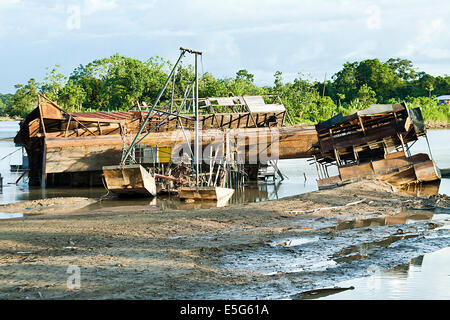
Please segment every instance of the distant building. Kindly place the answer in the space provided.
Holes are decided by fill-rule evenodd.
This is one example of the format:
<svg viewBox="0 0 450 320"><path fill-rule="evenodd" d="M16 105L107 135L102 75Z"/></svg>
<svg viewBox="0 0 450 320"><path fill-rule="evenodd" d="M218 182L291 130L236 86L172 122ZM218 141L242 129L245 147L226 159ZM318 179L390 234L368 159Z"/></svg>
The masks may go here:
<svg viewBox="0 0 450 320"><path fill-rule="evenodd" d="M438 101L438 105L445 104L450 104L450 95L444 95L440 96L436 98Z"/></svg>

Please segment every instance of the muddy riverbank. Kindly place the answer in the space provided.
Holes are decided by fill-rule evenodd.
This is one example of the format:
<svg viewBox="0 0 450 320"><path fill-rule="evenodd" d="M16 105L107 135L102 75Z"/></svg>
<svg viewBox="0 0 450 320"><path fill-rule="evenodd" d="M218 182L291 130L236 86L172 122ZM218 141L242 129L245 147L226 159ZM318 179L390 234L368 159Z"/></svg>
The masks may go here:
<svg viewBox="0 0 450 320"><path fill-rule="evenodd" d="M20 218L0 220L0 299L263 299L294 299L303 291L332 286L338 282L365 275L369 266L375 264L382 269L393 267L421 254L449 246L450 200L449 196L435 196L420 198L394 193L389 185L365 181L335 189L312 192L279 200L233 205L227 207L191 210L163 210L156 205L119 206L99 208L83 199L71 200L74 208L79 203L78 209L68 212L66 208L55 209L58 205L49 201L38 204L40 211ZM69 289L67 283L71 279L67 269L79 268L80 289ZM20 209L34 210L31 202L23 202ZM1 206L0 212L20 212L7 206ZM46 212L45 207L54 207Z"/></svg>
<svg viewBox="0 0 450 320"><path fill-rule="evenodd" d="M439 129L450 129L450 124L449 122L439 121L433 121L430 120L426 121L426 127L428 130Z"/></svg>

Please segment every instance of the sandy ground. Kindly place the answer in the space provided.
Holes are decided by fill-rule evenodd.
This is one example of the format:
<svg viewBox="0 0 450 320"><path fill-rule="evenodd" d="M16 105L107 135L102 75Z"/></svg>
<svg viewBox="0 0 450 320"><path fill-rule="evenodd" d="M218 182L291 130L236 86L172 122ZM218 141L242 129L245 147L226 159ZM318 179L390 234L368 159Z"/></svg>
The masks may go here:
<svg viewBox="0 0 450 320"><path fill-rule="evenodd" d="M224 254L265 246L277 239L318 232L304 223L305 218L337 218L343 221L360 217L380 217L396 215L403 208L450 207L450 198L446 196L435 196L420 198L394 193L389 185L368 181L362 181L357 183L330 190L313 192L280 200L209 209L161 211L157 206L141 206L105 208L94 210L85 209L94 199L78 198L43 200L12 205L0 206L0 212L32 212L23 219L0 220L0 299L209 299L208 292L230 292L229 298L243 297L232 293L266 285L275 281L274 277L247 270L236 270L219 267ZM70 277L77 274L78 270L80 275L80 288L68 288L68 284L78 284ZM67 271L75 270L74 274Z"/></svg>

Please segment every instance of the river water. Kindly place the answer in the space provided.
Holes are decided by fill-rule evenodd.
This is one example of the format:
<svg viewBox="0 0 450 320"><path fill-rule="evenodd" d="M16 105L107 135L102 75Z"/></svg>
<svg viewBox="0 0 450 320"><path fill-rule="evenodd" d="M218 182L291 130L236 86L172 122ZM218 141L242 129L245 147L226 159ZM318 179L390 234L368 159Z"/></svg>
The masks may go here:
<svg viewBox="0 0 450 320"><path fill-rule="evenodd" d="M0 162L0 174L4 177L3 182L3 191L0 195L0 204L11 203L19 201L33 200L42 198L71 196L90 197L98 198L106 194L105 188L79 188L75 189L67 188L48 188L44 190L37 188L29 188L26 179L21 179L17 185L14 183L20 176L21 172L10 172L10 165L18 164L22 164L22 151L20 147L16 147L11 140L5 142L5 139L14 137L19 129L18 122L0 122L0 158L7 157ZM278 199L289 196L317 190L316 178L317 176L315 167L307 163L306 159L297 159L295 160L280 160L279 165L280 169L287 178L282 182L278 179L274 182L270 181L267 183L254 183L247 187L244 192L237 192L229 202L231 203L254 202ZM151 204L156 204L164 208L179 208L185 206L183 202L181 202L175 197L160 197L157 199L153 199ZM131 204L137 205L149 203L149 200L143 200L135 199L131 201L111 199L102 202L102 206L115 206ZM336 170L333 174L337 174Z"/></svg>
<svg viewBox="0 0 450 320"><path fill-rule="evenodd" d="M450 247L449 247L414 258L406 264L387 270L369 269L368 273L373 273L367 277L358 278L339 283L338 286L344 288L354 287L354 290L349 290L336 294L320 298L323 300L403 300L407 299L416 300L450 300Z"/></svg>
<svg viewBox="0 0 450 320"><path fill-rule="evenodd" d="M15 146L12 140L4 140L14 137L19 129L18 121L1 121L0 126L0 159L6 157L0 161L0 173L3 178L3 189L0 195L0 204L11 203L19 201L32 200L49 197L73 196L99 197L107 193L104 188L83 188L79 189L51 188L44 190L37 188L28 188L26 176L16 186L15 181L20 177L21 172L10 172L10 165L22 164L22 148ZM278 179L274 183L270 182L266 183L262 182L251 184L243 193L237 191L229 203L255 202L278 199L303 193L317 190L317 174L314 165L309 165L306 159L294 159L292 160L279 160L279 168L287 178L283 182ZM439 168L450 168L450 149L447 141L450 136L450 130L429 130L428 135L433 158ZM163 207L172 208L184 205L173 197L162 197L151 201ZM426 139L422 138L411 147L412 154L422 152L429 153ZM440 194L450 194L450 179L442 179L439 190ZM127 205L127 200L113 200L107 200L105 205ZM149 200L133 200L132 204L147 204ZM337 175L337 170L333 167L329 175Z"/></svg>
<svg viewBox="0 0 450 320"><path fill-rule="evenodd" d="M392 243L386 242L385 235L394 233L397 226L381 226L374 228L372 234L351 228L340 231L340 235L332 239L323 238L288 239L291 243L288 250L274 245L239 253L239 257L232 255L223 257L223 264L219 267L256 270L268 275L281 272L290 277L295 277L298 272L307 272L310 278L317 277L317 282L324 286L355 287L355 289L328 296L322 299L450 299L450 231L445 228L441 230L428 230L426 226L429 220L408 222L408 226L413 226L420 231L420 236ZM3 187L0 193L0 204L11 203L48 197L74 196L99 197L107 193L103 188L80 189L49 188L45 190L29 188L26 179L22 179L16 186L14 182L20 177L21 173L10 171L10 165L22 164L22 151L20 147L16 147L10 138L14 137L19 128L17 122L0 122L0 160L0 173L3 178ZM242 193L236 193L229 203L254 202L272 200L317 190L316 180L317 176L315 167L307 163L306 159L279 160L279 167L287 179L273 183L256 183L250 186ZM450 149L448 145L450 130L428 130L428 136L432 157L439 168L450 168ZM163 208L192 208L173 197L159 197L152 200L123 200L111 199L103 201L99 206L113 206L155 204ZM371 248L367 258L360 261L358 265L351 261L336 261L334 251L354 247L365 252L367 247ZM422 138L411 147L412 155L420 152L429 153L426 139ZM431 220L450 221L449 212L434 212L429 215ZM446 178L441 181L439 193L450 195L450 179ZM22 214L5 214L0 212L0 219L13 218L21 218ZM267 298L282 299L291 298L274 293ZM342 277L344 269L351 270L350 277ZM311 225L323 222L312 220ZM292 259L293 251L297 258ZM332 219L326 223L335 223ZM359 243L365 244L360 249ZM337 170L329 174L337 174ZM257 265L250 261L258 261ZM236 293L236 297L244 293ZM408 262L411 257L417 257Z"/></svg>

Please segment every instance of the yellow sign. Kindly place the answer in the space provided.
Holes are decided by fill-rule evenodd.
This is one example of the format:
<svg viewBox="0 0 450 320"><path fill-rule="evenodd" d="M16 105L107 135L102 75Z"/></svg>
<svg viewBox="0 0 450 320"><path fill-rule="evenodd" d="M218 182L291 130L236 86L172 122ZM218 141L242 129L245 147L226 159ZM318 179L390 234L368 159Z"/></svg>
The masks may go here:
<svg viewBox="0 0 450 320"><path fill-rule="evenodd" d="M172 149L171 147L158 147L157 151L158 161L160 163L166 163L170 162Z"/></svg>

